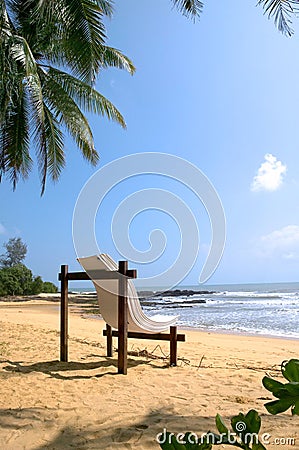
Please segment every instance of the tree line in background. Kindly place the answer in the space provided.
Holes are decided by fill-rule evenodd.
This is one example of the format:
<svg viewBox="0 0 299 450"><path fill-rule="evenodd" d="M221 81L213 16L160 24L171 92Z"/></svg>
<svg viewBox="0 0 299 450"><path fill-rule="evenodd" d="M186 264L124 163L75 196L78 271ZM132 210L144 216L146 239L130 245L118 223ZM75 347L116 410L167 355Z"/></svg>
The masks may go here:
<svg viewBox="0 0 299 450"><path fill-rule="evenodd" d="M27 246L22 242L21 238L11 238L8 242L3 245L6 250L4 254L0 256L0 296L15 295L30 295L42 293L54 293L58 291L57 287L52 282L44 282L40 276L33 276L32 271L21 262L25 259L27 252Z"/></svg>

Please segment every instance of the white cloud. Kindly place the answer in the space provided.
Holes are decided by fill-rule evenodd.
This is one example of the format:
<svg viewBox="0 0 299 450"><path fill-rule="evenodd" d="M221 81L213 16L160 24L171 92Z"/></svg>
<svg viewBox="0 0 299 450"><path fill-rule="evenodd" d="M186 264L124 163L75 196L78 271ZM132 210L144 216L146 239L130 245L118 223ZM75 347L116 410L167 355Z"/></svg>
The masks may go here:
<svg viewBox="0 0 299 450"><path fill-rule="evenodd" d="M5 234L6 232L6 230L4 226L0 223L0 234Z"/></svg>
<svg viewBox="0 0 299 450"><path fill-rule="evenodd" d="M270 191L274 191L278 189L281 185L283 181L283 177L287 170L287 166L285 165L274 156L271 154L266 154L264 158L265 158L265 162L263 162L259 168L256 176L255 176L251 185L251 190L255 192L263 190Z"/></svg>
<svg viewBox="0 0 299 450"><path fill-rule="evenodd" d="M277 230L275 230L268 234L260 237L260 238L257 244L258 248L258 252L260 256L269 257L278 256L284 259L288 260L292 260L299 259L299 225L289 225Z"/></svg>

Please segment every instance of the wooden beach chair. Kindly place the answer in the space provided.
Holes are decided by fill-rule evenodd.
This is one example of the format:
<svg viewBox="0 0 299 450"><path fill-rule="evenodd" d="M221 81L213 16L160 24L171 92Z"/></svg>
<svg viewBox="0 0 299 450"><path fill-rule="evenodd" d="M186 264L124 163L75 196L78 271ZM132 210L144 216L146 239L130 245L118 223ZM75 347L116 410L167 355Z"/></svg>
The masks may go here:
<svg viewBox="0 0 299 450"><path fill-rule="evenodd" d="M177 333L176 321L179 316L168 316L158 315L150 317L144 314L134 285L130 279L138 277L135 270L128 270L128 261L120 261L118 265L108 254L102 254L78 259L85 272L69 273L67 265L61 266L59 277L61 284L61 325L60 348L60 357L62 361L67 361L68 327L67 319L68 297L68 280L82 280L91 279L96 289L101 314L106 323L106 328L103 333L107 340L107 356L113 355L112 337L118 337L118 373L127 374L127 338L162 340L168 340L170 344L170 366L177 366L177 341L185 341L185 335Z"/></svg>

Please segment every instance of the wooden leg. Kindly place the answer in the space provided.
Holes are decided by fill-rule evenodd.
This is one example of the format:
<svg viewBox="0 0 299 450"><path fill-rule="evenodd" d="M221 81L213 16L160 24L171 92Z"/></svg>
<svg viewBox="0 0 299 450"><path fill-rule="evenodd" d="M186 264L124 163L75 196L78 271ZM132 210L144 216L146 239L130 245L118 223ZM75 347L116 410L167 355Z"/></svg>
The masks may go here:
<svg viewBox="0 0 299 450"><path fill-rule="evenodd" d="M127 373L127 350L128 328L128 322L127 299L127 295L128 291L127 284L127 279L125 275L127 271L128 263L127 261L119 261L118 271L125 276L120 277L119 282L118 305L118 373L126 375Z"/></svg>
<svg viewBox="0 0 299 450"><path fill-rule="evenodd" d="M68 265L61 265L61 289L60 322L60 361L64 362L68 362Z"/></svg>
<svg viewBox="0 0 299 450"><path fill-rule="evenodd" d="M112 329L110 325L106 324L106 328L107 344L107 355L108 357L112 357L113 355L112 335Z"/></svg>
<svg viewBox="0 0 299 450"><path fill-rule="evenodd" d="M177 327L175 326L171 326L170 329L170 366L176 366L177 364Z"/></svg>

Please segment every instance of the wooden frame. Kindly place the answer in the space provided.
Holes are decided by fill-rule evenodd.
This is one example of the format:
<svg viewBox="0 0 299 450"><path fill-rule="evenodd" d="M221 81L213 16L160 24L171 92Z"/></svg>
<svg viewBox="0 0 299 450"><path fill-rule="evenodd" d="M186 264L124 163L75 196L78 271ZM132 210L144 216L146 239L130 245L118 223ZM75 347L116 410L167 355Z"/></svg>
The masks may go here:
<svg viewBox="0 0 299 450"><path fill-rule="evenodd" d="M127 338L139 339L156 340L163 340L170 341L170 366L177 366L177 341L185 342L185 334L177 334L177 326L170 326L170 333L155 333L127 332ZM112 343L112 337L119 337L118 331L111 329L110 325L106 324L106 330L103 330L103 335L107 337L107 356L113 356Z"/></svg>
<svg viewBox="0 0 299 450"><path fill-rule="evenodd" d="M118 373L123 374L127 374L127 342L128 338L155 340L170 340L170 366L177 366L177 341L185 341L185 334L177 334L177 326L170 326L170 334L162 333L153 333L128 332L128 312L127 303L128 281L131 278L137 278L137 270L128 270L128 261L119 261L118 266L118 271L97 270L86 272L68 272L68 265L61 265L61 271L58 278L61 283L60 328L60 361L68 362L68 282L72 280L112 279L117 279L119 283L118 308L118 331L112 329L110 325L106 324L106 330L103 331L103 335L107 337L107 356L111 357L113 354L112 337L118 337Z"/></svg>

